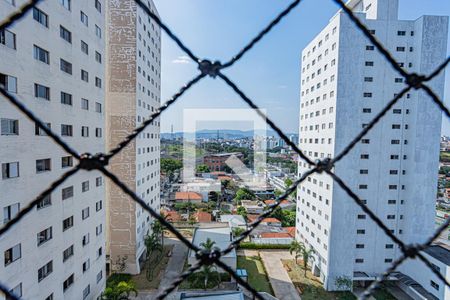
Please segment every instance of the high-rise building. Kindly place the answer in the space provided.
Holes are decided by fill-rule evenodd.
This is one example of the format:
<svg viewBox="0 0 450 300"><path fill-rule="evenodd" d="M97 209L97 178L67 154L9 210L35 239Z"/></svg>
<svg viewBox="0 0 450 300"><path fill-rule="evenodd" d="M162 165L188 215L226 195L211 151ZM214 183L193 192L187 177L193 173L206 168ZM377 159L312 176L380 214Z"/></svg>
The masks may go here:
<svg viewBox="0 0 450 300"><path fill-rule="evenodd" d="M113 1L109 0L107 4L107 51L106 110L107 146L110 150L116 146L140 124L160 107L161 36L159 27L134 0ZM141 269L141 263L145 257L145 249L144 238L149 232L153 218L119 189L114 185L107 183L107 253L109 257L108 263L110 268L134 274L139 273ZM151 207L158 212L160 207L160 122L157 118L144 131L116 156L110 161L110 170L114 173ZM157 14L154 4L150 0L147 4L150 10Z"/></svg>
<svg viewBox="0 0 450 300"><path fill-rule="evenodd" d="M357 145L348 155L336 164L333 170L387 226L396 236L408 244L424 242L434 231L435 202L441 123L441 111L422 90L410 90ZM341 152L390 100L406 86L405 80L389 63L360 31L343 11L339 11L324 28L302 52L299 147L313 160L331 158ZM336 278L345 276L356 281L369 281L384 272L401 253L400 249L353 201L327 174L314 174L299 186L297 200L296 238L315 250L314 273L320 276L327 290L336 290ZM351 0L347 4L406 71L429 75L445 58L447 43L448 17L434 16L423 16L415 20L398 20L398 0ZM427 84L442 98L445 74L441 74ZM300 176L310 167L302 160L299 164Z"/></svg>
<svg viewBox="0 0 450 300"><path fill-rule="evenodd" d="M0 32L0 83L72 147L80 152L98 153L104 151L104 89L103 85L105 45L103 33L105 20L103 1L61 1L42 1L23 18L6 30ZM25 299L93 299L99 296L105 285L105 238L104 179L99 172L79 171L61 184L8 232L0 237L0 252L2 256L0 267L0 281L9 287L13 293ZM4 97L0 95L0 162L1 166L0 189L0 202L4 224L10 220L64 173L77 164L76 160L57 145L38 127L8 102ZM25 1L9 1L0 1L0 20L17 11Z"/></svg>

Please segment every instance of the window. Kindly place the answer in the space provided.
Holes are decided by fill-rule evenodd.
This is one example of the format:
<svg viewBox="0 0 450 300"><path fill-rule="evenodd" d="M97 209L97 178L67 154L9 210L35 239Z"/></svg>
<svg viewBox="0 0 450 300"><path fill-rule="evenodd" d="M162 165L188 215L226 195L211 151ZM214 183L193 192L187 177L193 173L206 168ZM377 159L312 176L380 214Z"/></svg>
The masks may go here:
<svg viewBox="0 0 450 300"><path fill-rule="evenodd" d="M74 282L74 274L71 274L63 283L63 292L65 292Z"/></svg>
<svg viewBox="0 0 450 300"><path fill-rule="evenodd" d="M439 290L439 284L438 284L432 280L430 280L430 283L431 287L432 287L437 290Z"/></svg>
<svg viewBox="0 0 450 300"><path fill-rule="evenodd" d="M14 49L16 49L16 35L10 31L6 29L4 30L0 30L0 44L4 45L9 48Z"/></svg>
<svg viewBox="0 0 450 300"><path fill-rule="evenodd" d="M73 157L71 156L66 156L61 158L61 168L63 168L72 167L73 165Z"/></svg>
<svg viewBox="0 0 450 300"><path fill-rule="evenodd" d="M46 100L50 100L50 88L42 85L38 84L35 83L34 88L35 86L35 97L38 98L44 99Z"/></svg>
<svg viewBox="0 0 450 300"><path fill-rule="evenodd" d="M85 110L89 110L89 100L82 98L81 101L81 109Z"/></svg>
<svg viewBox="0 0 450 300"><path fill-rule="evenodd" d="M393 244L386 244L385 247L387 249L393 249Z"/></svg>
<svg viewBox="0 0 450 300"><path fill-rule="evenodd" d="M15 287L14 288L9 291L17 297L20 298L22 297L22 283L21 283ZM6 297L6 300L10 300L10 298Z"/></svg>
<svg viewBox="0 0 450 300"><path fill-rule="evenodd" d="M51 159L49 158L47 159L42 159L36 160L36 173L40 173L48 171L51 171Z"/></svg>
<svg viewBox="0 0 450 300"><path fill-rule="evenodd" d="M97 37L100 38L101 38L101 30L99 26L95 25L95 32Z"/></svg>
<svg viewBox="0 0 450 300"><path fill-rule="evenodd" d="M52 227L50 227L42 231L37 234L37 246L39 246L52 239Z"/></svg>
<svg viewBox="0 0 450 300"><path fill-rule="evenodd" d="M83 300L87 298L88 298L88 297L90 293L90 286L89 283L83 291Z"/></svg>
<svg viewBox="0 0 450 300"><path fill-rule="evenodd" d="M89 75L87 71L83 70L81 70L81 80L86 81L84 82L88 82L89 80Z"/></svg>
<svg viewBox="0 0 450 300"><path fill-rule="evenodd" d="M81 41L81 51L87 55L89 54L89 48L88 44L83 41Z"/></svg>
<svg viewBox="0 0 450 300"><path fill-rule="evenodd" d="M82 182L82 192L85 192L89 190L89 181L86 181Z"/></svg>
<svg viewBox="0 0 450 300"><path fill-rule="evenodd" d="M356 260L355 258L355 263L364 263L364 259L358 258Z"/></svg>
<svg viewBox="0 0 450 300"><path fill-rule="evenodd" d="M397 35L400 36L405 36L406 35L406 31L397 31Z"/></svg>
<svg viewBox="0 0 450 300"><path fill-rule="evenodd" d="M47 135L44 130L40 127L39 126L36 122L35 125L35 135L39 136L43 136ZM45 126L49 129L51 129L51 124L49 123L44 123Z"/></svg>
<svg viewBox="0 0 450 300"><path fill-rule="evenodd" d="M20 204L18 203L14 203L16 204L12 204L3 208L3 217L4 215L3 223L7 223L9 221L17 215L20 209Z"/></svg>
<svg viewBox="0 0 450 300"><path fill-rule="evenodd" d="M392 145L396 144L400 144L400 140L391 140L391 144L394 144Z"/></svg>
<svg viewBox="0 0 450 300"><path fill-rule="evenodd" d="M387 219L391 220L395 219L395 215L387 215Z"/></svg>
<svg viewBox="0 0 450 300"><path fill-rule="evenodd" d="M89 207L85 208L82 210L82 220L84 220L89 217Z"/></svg>
<svg viewBox="0 0 450 300"><path fill-rule="evenodd" d="M7 179L19 177L19 162L12 162L8 163L2 163L2 179Z"/></svg>
<svg viewBox="0 0 450 300"><path fill-rule="evenodd" d="M33 54L34 52L34 57L35 59L47 64L49 64L49 53L48 51L43 49L38 46L34 45L33 50L34 48Z"/></svg>
<svg viewBox="0 0 450 300"><path fill-rule="evenodd" d="M102 57L100 53L96 51L95 54L95 59L98 63L102 63Z"/></svg>
<svg viewBox="0 0 450 300"><path fill-rule="evenodd" d="M392 263L393 259L389 258L387 258L383 260L385 261L383 262L388 263Z"/></svg>
<svg viewBox="0 0 450 300"><path fill-rule="evenodd" d="M97 251L97 257L101 257L103 253L102 248L103 247L99 247Z"/></svg>
<svg viewBox="0 0 450 300"><path fill-rule="evenodd" d="M60 37L67 41L67 42L72 43L72 37L71 32L62 26L60 24Z"/></svg>
<svg viewBox="0 0 450 300"><path fill-rule="evenodd" d="M96 185L97 187L102 186L102 177L97 177L96 180Z"/></svg>
<svg viewBox="0 0 450 300"><path fill-rule="evenodd" d="M39 23L46 27L48 27L48 15L46 14L41 10L35 7L33 9L33 19L37 21Z"/></svg>
<svg viewBox="0 0 450 300"><path fill-rule="evenodd" d="M368 174L368 170L366 169L361 169L360 172L360 174Z"/></svg>
<svg viewBox="0 0 450 300"><path fill-rule="evenodd" d="M60 59L60 69L64 72L69 74L72 75L72 64L62 59Z"/></svg>
<svg viewBox="0 0 450 300"><path fill-rule="evenodd" d="M99 0L95 0L95 7L97 10L97 11L101 13L101 4Z"/></svg>
<svg viewBox="0 0 450 300"><path fill-rule="evenodd" d="M72 244L71 246L64 250L63 253L63 262L64 262L68 259L74 255L74 247Z"/></svg>
<svg viewBox="0 0 450 300"><path fill-rule="evenodd" d="M366 219L366 215L364 214L359 214L357 217L357 219Z"/></svg>
<svg viewBox="0 0 450 300"><path fill-rule="evenodd" d="M388 186L389 190L397 190L397 185L390 185Z"/></svg>
<svg viewBox="0 0 450 300"><path fill-rule="evenodd" d="M45 278L50 274L52 273L53 269L52 261L49 262L39 269L38 270L38 282L39 282Z"/></svg>
<svg viewBox="0 0 450 300"><path fill-rule="evenodd" d="M40 200L37 204L37 210L44 208L51 205L51 195L45 195L42 200Z"/></svg>
<svg viewBox="0 0 450 300"><path fill-rule="evenodd" d="M405 52L405 47L397 47L396 50L398 52Z"/></svg>
<svg viewBox="0 0 450 300"><path fill-rule="evenodd" d="M362 139L361 142L363 144L370 144L370 139Z"/></svg>
<svg viewBox="0 0 450 300"><path fill-rule="evenodd" d="M397 175L398 174L398 170L390 170L389 173L391 175Z"/></svg>
<svg viewBox="0 0 450 300"><path fill-rule="evenodd" d="M102 107L101 103L96 102L95 105L95 110L96 112L101 113L102 111Z"/></svg>
<svg viewBox="0 0 450 300"><path fill-rule="evenodd" d="M401 127L401 125L399 124L392 124L392 129L400 129Z"/></svg>
<svg viewBox="0 0 450 300"><path fill-rule="evenodd" d="M88 16L82 11L80 11L80 19L82 23L86 26L88 26Z"/></svg>
<svg viewBox="0 0 450 300"><path fill-rule="evenodd" d="M20 243L8 249L4 252L4 265L6 266L17 260L21 258L21 245Z"/></svg>
<svg viewBox="0 0 450 300"><path fill-rule="evenodd" d="M15 77L0 73L0 85L9 92L13 93L17 93L17 78Z"/></svg>
<svg viewBox="0 0 450 300"><path fill-rule="evenodd" d="M72 125L61 124L61 135L64 136L72 136L73 134L73 129Z"/></svg>
<svg viewBox="0 0 450 300"><path fill-rule="evenodd" d="M66 8L66 9L70 11L71 9L71 0L60 0L61 5Z"/></svg>
<svg viewBox="0 0 450 300"><path fill-rule="evenodd" d="M64 104L68 105L72 105L72 95L65 92L61 92L61 103Z"/></svg>
<svg viewBox="0 0 450 300"><path fill-rule="evenodd" d="M395 78L395 83L402 83L403 82L403 78Z"/></svg>
<svg viewBox="0 0 450 300"><path fill-rule="evenodd" d="M371 113L371 109L369 108L363 108L363 113Z"/></svg>
<svg viewBox="0 0 450 300"><path fill-rule="evenodd" d="M356 248L358 249L362 249L366 246L363 244L356 244Z"/></svg>
<svg viewBox="0 0 450 300"><path fill-rule="evenodd" d="M102 279L103 278L102 274L103 276L102 271L101 269L100 271L97 275L97 283L99 283Z"/></svg>
<svg viewBox="0 0 450 300"><path fill-rule="evenodd" d="M365 66L374 66L374 62L372 61L366 61L365 64Z"/></svg>
<svg viewBox="0 0 450 300"><path fill-rule="evenodd" d="M363 95L364 98L372 98L372 93L368 92L364 92Z"/></svg>
<svg viewBox="0 0 450 300"><path fill-rule="evenodd" d="M71 187L63 188L62 191L62 200L63 200L73 197L74 192L73 187L74 186L69 186Z"/></svg>
<svg viewBox="0 0 450 300"><path fill-rule="evenodd" d="M102 201L100 200L101 201L97 201L96 204L96 211L100 211L102 208Z"/></svg>
<svg viewBox="0 0 450 300"><path fill-rule="evenodd" d="M102 86L102 80L100 78L96 77L95 80L95 86L99 88L103 87Z"/></svg>
<svg viewBox="0 0 450 300"><path fill-rule="evenodd" d="M360 158L363 159L369 159L369 154L361 154Z"/></svg>
<svg viewBox="0 0 450 300"><path fill-rule="evenodd" d="M359 187L359 189L367 189L368 187L368 186L364 184L360 184Z"/></svg>
<svg viewBox="0 0 450 300"><path fill-rule="evenodd" d="M99 138L103 137L102 136L102 128L96 128L95 131L95 136Z"/></svg>
<svg viewBox="0 0 450 300"><path fill-rule="evenodd" d="M401 109L393 109L393 114L401 114Z"/></svg>
<svg viewBox="0 0 450 300"><path fill-rule="evenodd" d="M82 246L86 246L89 242L89 233L87 233L87 234L83 236L82 241Z"/></svg>
<svg viewBox="0 0 450 300"><path fill-rule="evenodd" d="M363 229L358 229L357 232L357 234L365 234L365 230Z"/></svg>
<svg viewBox="0 0 450 300"><path fill-rule="evenodd" d="M73 216L72 216L70 217L69 217L63 220L63 232L72 227L73 227Z"/></svg>
<svg viewBox="0 0 450 300"><path fill-rule="evenodd" d="M101 234L102 232L102 224L101 224L97 226L96 227L96 234L97 236Z"/></svg>
<svg viewBox="0 0 450 300"><path fill-rule="evenodd" d="M81 131L81 136L84 137L88 137L89 135L89 127L85 126L82 126Z"/></svg>
<svg viewBox="0 0 450 300"><path fill-rule="evenodd" d="M0 118L0 125L1 135L18 135L19 133L19 122L18 120L10 119L6 119L2 118L1 120Z"/></svg>

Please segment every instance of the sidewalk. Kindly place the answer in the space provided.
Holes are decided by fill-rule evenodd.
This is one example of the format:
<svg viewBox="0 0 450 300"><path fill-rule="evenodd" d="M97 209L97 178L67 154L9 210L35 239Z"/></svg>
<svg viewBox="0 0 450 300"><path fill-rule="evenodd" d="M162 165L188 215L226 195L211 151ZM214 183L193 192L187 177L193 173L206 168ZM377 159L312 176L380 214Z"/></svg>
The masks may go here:
<svg viewBox="0 0 450 300"><path fill-rule="evenodd" d="M260 251L260 255L265 266L271 284L275 295L279 300L301 300L299 295L286 270L285 269L282 264L281 259L287 259L292 258L288 251Z"/></svg>

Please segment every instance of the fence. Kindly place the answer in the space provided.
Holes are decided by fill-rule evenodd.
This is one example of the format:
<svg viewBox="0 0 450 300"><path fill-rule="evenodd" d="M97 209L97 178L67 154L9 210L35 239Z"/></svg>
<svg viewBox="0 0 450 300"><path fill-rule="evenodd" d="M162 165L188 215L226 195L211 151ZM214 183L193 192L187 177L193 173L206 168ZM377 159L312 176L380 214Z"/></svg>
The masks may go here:
<svg viewBox="0 0 450 300"><path fill-rule="evenodd" d="M53 141L78 160L78 164L55 181L0 229L0 236L7 232L31 211L44 196L50 193L59 186L68 178L81 170L91 171L98 170L146 211L159 221L185 244L188 248L197 253L198 262L180 275L172 284L158 295L156 299L163 299L191 274L205 265L215 264L228 272L241 285L253 294L254 298L263 299L254 288L237 276L234 271L219 259L231 251L260 224L262 220L273 212L279 205L280 201L296 190L297 186L313 173L327 173L369 217L389 237L398 245L402 253L382 275L368 287L360 298L365 299L401 264L408 258L419 258L441 280L450 288L450 283L431 264L420 252L429 247L432 243L450 224L450 217L443 223L425 243L419 244L406 244L394 235L377 215L371 211L340 177L333 173L333 165L347 155L355 146L407 92L413 89L425 91L436 105L442 110L446 117L450 119L450 111L426 83L431 80L444 70L450 62L450 57L440 64L434 72L428 75L424 74L409 73L400 66L389 52L353 13L345 4L343 0L329 0L336 3L355 25L370 41L389 63L406 81L407 86L398 93L352 141L345 149L333 158L314 161L305 155L283 132L271 119L267 117L251 99L228 77L220 71L232 66L237 62L302 1L295 0L285 9L238 53L225 63L198 58L141 0L135 0L136 4L145 11L180 48L187 55L198 64L199 74L187 83L170 99L137 128L124 140L108 153L93 155L87 153L79 154L50 129L14 96L9 93L4 87L0 86L0 93L13 105L31 120L36 123ZM312 167L290 186L269 209L260 215L241 236L234 240L226 249L206 251L197 247L185 238L169 223L150 207L115 175L106 169L110 159L116 155L143 131L156 118L179 99L191 87L207 76L214 78L219 78L232 88L247 105L255 110L280 137L289 146L305 161ZM0 31L5 29L21 19L38 3L43 0L30 0L0 24ZM0 283L0 290L12 299L18 299L4 283Z"/></svg>

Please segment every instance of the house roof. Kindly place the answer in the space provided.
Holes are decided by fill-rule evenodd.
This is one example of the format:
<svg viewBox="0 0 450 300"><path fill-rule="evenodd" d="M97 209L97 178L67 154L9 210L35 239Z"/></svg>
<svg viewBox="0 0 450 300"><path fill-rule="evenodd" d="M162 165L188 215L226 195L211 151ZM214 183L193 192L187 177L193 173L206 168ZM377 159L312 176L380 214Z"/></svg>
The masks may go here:
<svg viewBox="0 0 450 300"><path fill-rule="evenodd" d="M293 203L287 200L282 200L280 203L281 206L286 205L290 205L292 204L293 206ZM270 200L266 200L263 202L267 205L270 205L275 204L276 200L271 199Z"/></svg>
<svg viewBox="0 0 450 300"><path fill-rule="evenodd" d="M292 238L292 237L289 233L285 232L265 232L260 234L261 236L261 238Z"/></svg>
<svg viewBox="0 0 450 300"><path fill-rule="evenodd" d="M447 249L439 245L431 245L431 246L423 250L424 252L438 260L448 266L450 266L450 250Z"/></svg>
<svg viewBox="0 0 450 300"><path fill-rule="evenodd" d="M243 292L229 292L226 291L222 292L218 292L198 293L199 294L191 293L183 293L180 295L180 299L183 300L193 299L194 300L207 300L211 299L218 300L244 300L244 296Z"/></svg>
<svg viewBox="0 0 450 300"><path fill-rule="evenodd" d="M261 221L263 222L268 223L281 223L281 221L275 218L265 218Z"/></svg>
<svg viewBox="0 0 450 300"><path fill-rule="evenodd" d="M164 211L164 215L165 214L168 221L170 221L174 222L179 221L181 220L181 216L178 212L174 211Z"/></svg>
<svg viewBox="0 0 450 300"><path fill-rule="evenodd" d="M283 227L284 230L293 237L295 237L296 229L296 227Z"/></svg>
<svg viewBox="0 0 450 300"><path fill-rule="evenodd" d="M199 222L210 222L212 221L212 217L210 213L201 211L198 211L195 215L198 223Z"/></svg>
<svg viewBox="0 0 450 300"><path fill-rule="evenodd" d="M223 222L227 222L231 225L233 226L246 225L246 222L243 216L241 215L233 215L227 214L229 215L221 215L220 217L220 221Z"/></svg>
<svg viewBox="0 0 450 300"><path fill-rule="evenodd" d="M231 242L232 237L231 230L227 223L224 227L196 228L193 235L192 242L195 246L200 247L200 244L204 242L209 238L216 243L214 246L219 248L219 249L223 250L227 248ZM225 255L223 257L236 257L236 252L233 247L233 250ZM196 253L190 249L189 252L189 257L195 257Z"/></svg>
<svg viewBox="0 0 450 300"><path fill-rule="evenodd" d="M260 215L254 214L247 214L247 218L249 222L254 222L259 216Z"/></svg>
<svg viewBox="0 0 450 300"><path fill-rule="evenodd" d="M201 194L194 192L176 192L175 197L176 200L202 200L202 198Z"/></svg>

